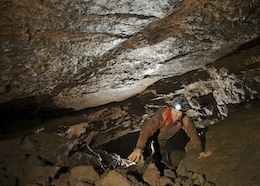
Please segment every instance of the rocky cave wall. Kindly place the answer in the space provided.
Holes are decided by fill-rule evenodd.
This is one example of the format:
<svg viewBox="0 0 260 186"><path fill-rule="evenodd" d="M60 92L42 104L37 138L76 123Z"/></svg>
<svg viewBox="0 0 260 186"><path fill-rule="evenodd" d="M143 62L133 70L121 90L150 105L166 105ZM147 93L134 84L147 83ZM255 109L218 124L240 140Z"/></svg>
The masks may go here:
<svg viewBox="0 0 260 186"><path fill-rule="evenodd" d="M104 165L114 168L125 162L117 156L91 150L109 141L139 130L141 125L160 107L165 107L175 95L185 94L191 106L188 113L198 127L205 127L213 124L229 115L239 103L259 98L260 82L259 66L260 61L259 50L259 15L260 3L256 0L243 1L191 0L166 0L162 1L150 0L146 1L134 0L86 1L70 0L1 0L0 5L0 61L0 103L1 121L5 122L14 116L30 117L20 125L29 125L30 119L37 117L47 119L60 112L58 115L74 114L77 119L68 116L44 123L44 127L36 129L34 135L1 142L1 162L0 179L2 184L18 184L61 185L81 183L94 185L95 183L109 179L118 181L118 177L127 185L129 180L137 184L151 184L148 179L153 178L158 180L164 185L176 183L192 184L191 179L198 177L206 185L212 185L200 175L186 171L183 179L177 169L176 174L169 170L161 180L159 172L155 170L157 177L143 176L143 182L138 182L135 177L124 170L118 173L118 169L102 175L105 170ZM10 126L1 126L1 131L8 132ZM68 120L67 125L63 125L63 120ZM107 157L107 163L103 164ZM187 181L187 173L190 177Z"/></svg>
<svg viewBox="0 0 260 186"><path fill-rule="evenodd" d="M124 100L141 92L154 83L161 79L177 76L201 68L235 50L244 43L254 40L259 36L259 1L254 0L244 1L240 0L234 1L204 0L200 1L190 0L165 0L160 2L155 0L143 1L136 0L132 1L119 0L107 1L29 0L6 0L0 2L1 16L0 24L1 28L0 39L1 46L0 53L1 57L0 80L0 102L5 103L9 101L31 97L39 104L52 104L57 107L72 108L77 110L106 104L111 102ZM212 71L211 76L215 76Z"/></svg>
<svg viewBox="0 0 260 186"><path fill-rule="evenodd" d="M204 128L214 124L228 117L231 113L235 111L238 104L255 99L259 99L260 82L259 75L260 60L259 51L259 41L246 44L238 51L214 62L200 69L189 72L181 76L166 78L155 83L139 94L122 102L110 104L103 107L97 107L96 110L90 109L91 112L84 111L86 122L80 123L74 126L64 126L58 130L57 134L71 138L78 137L87 132L88 136L87 141L93 148L113 140L123 136L129 133L135 132L140 130L140 126L151 117L158 108L167 106L175 95L183 94L188 99L190 106L187 114L190 116L198 128Z"/></svg>
<svg viewBox="0 0 260 186"><path fill-rule="evenodd" d="M97 144L107 141L111 136L115 138L134 131L139 130L140 124L150 117L157 108L167 105L174 95L185 94L191 106L189 113L198 127L204 127L212 124L228 115L234 105L247 100L259 98L259 1L213 1L171 0L159 2L152 1L74 1L44 0L46 1L27 0L15 1L7 0L1 2L1 28L0 39L1 43L0 92L0 110L3 115L2 120L7 122L1 128L1 133L12 132L7 120L18 117L40 118L44 120L59 115L65 115L71 111L89 108L93 115L86 114L87 122L82 126L92 132L90 139L101 131L104 135L100 135ZM111 105L93 109L94 106L100 106L112 102ZM113 102L119 102L120 107L114 106ZM27 128L31 125L26 121Z"/></svg>

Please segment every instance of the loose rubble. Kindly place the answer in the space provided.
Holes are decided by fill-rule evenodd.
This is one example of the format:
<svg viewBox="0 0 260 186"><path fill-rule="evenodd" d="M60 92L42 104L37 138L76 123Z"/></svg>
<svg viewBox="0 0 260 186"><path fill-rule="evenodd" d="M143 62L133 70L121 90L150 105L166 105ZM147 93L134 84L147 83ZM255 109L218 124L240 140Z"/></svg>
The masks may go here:
<svg viewBox="0 0 260 186"><path fill-rule="evenodd" d="M88 134L60 136L55 133L51 133L47 130L10 140L0 141L0 185L43 185L63 186L66 185L102 185L106 186L111 185L139 185L146 186L153 185L157 186L178 185L197 185L208 186L215 185L216 179L220 180L219 176L221 176L222 182L228 183L238 182L249 183L253 186L259 179L257 176L257 170L252 173L245 173L245 170L250 170L254 169L259 156L254 148L258 142L258 136L251 134L256 134L259 128L259 103L253 102L244 105L244 109L234 115L234 123L228 119L225 124L221 126L216 125L214 131L209 133L210 150L213 150L213 156L202 161L196 160L197 156L197 152L186 156L178 166L174 166L168 167L163 170L159 170L152 161L145 164L139 162L135 164L123 158L117 154L108 152L104 150L95 148L90 146ZM233 137L235 140L224 141L220 145L219 140L229 139ZM244 127L250 124L252 129ZM198 171L191 171L192 164L194 164L193 169ZM201 172L205 172L210 172L207 176ZM247 177L235 177L242 174ZM234 125L237 131L231 130ZM227 176L226 171L233 173ZM239 135L234 136L234 132L238 133ZM239 166L243 167L242 173ZM231 180L229 176L233 176ZM77 128L82 130L82 127ZM230 163L228 167L225 166ZM222 171L217 168L220 167Z"/></svg>
<svg viewBox="0 0 260 186"><path fill-rule="evenodd" d="M115 154L110 154L105 151L91 149L85 141L85 137L71 139L52 134L42 132L33 135L12 140L1 142L0 165L0 181L1 185L33 185L53 185L57 186L62 185L102 185L106 186L111 185L161 185L183 185L190 183L200 185L215 185L207 180L201 175L190 172L180 167L176 170L165 169L162 176L154 163L138 165L128 161Z"/></svg>

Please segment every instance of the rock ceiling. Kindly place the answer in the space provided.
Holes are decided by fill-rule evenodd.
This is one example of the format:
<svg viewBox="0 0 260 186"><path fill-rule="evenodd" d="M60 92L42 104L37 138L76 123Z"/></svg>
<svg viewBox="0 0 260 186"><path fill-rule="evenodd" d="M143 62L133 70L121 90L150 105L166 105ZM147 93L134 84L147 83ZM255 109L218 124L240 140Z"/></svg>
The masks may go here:
<svg viewBox="0 0 260 186"><path fill-rule="evenodd" d="M235 51L243 44L257 39L259 35L259 20L260 4L258 0L238 1L229 0L225 1L217 0L166 0L162 1L152 0L143 1L139 0L88 0L84 1L72 0L5 0L0 2L1 26L0 40L1 46L0 53L1 57L0 76L0 103L28 97L35 97L39 103L45 103L47 98L58 107L71 108L78 110L101 105L112 102L124 100L141 92L151 85L159 80L172 77L178 78L183 74L195 70L203 69L207 65ZM219 78L218 72L211 68L210 73L215 79ZM250 63L259 63L259 55L255 51L255 56ZM231 74L228 78L236 84L234 78ZM230 86L230 81L222 86ZM228 73L222 70L222 74ZM244 64L247 62L239 60ZM177 89L181 89L181 85Z"/></svg>
<svg viewBox="0 0 260 186"><path fill-rule="evenodd" d="M1 143L2 149L1 153L3 166L1 174L6 183L19 183L33 180L37 184L55 181L69 182L65 179L54 180L63 173L62 168L71 168L66 173L79 164L88 164L96 154L89 148L82 152L83 147L96 147L127 134L140 130L140 125L153 114L154 110L168 103L176 94L184 94L192 107L188 112L197 126L202 127L210 125L227 116L233 105L252 99L259 99L260 83L260 47L259 43L260 17L260 0L225 0L107 0L0 0L0 109L1 117L0 134L13 132L12 121L19 126L14 130L21 130L32 125L39 115L45 115L41 119L53 117L52 109L65 115L71 109L80 116L69 116L46 122L44 128L37 129L35 135ZM253 116L245 112L245 117L239 115L238 122L242 118L249 124ZM46 171L46 175L30 174L36 168ZM27 121L20 123L14 116L27 117ZM243 154L242 148L236 148L235 154ZM248 143L244 138L246 133L242 132L243 143ZM216 144L219 144L219 136L213 136L217 139ZM226 131L230 131L233 126L228 126ZM79 161L80 157L89 157ZM57 138L57 135L68 138ZM249 109L252 102L247 103ZM227 142L237 142L235 139ZM15 144L18 148L13 148Z"/></svg>

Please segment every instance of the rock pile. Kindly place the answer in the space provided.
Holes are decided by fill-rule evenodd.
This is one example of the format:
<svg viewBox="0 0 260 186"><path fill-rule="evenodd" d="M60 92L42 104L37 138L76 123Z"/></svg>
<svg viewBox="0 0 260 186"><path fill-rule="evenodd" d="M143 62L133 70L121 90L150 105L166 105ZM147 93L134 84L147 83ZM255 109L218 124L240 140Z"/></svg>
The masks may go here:
<svg viewBox="0 0 260 186"><path fill-rule="evenodd" d="M42 132L30 136L17 138L13 140L3 141L0 144L1 149L0 158L0 185L53 185L57 186L72 185L102 185L106 186L111 185L166 185L215 185L206 180L203 175L187 171L183 165L172 169L165 169L163 173L158 170L154 163L151 163L127 167L122 164L118 158L102 150L94 150L89 147L85 141L86 136L72 139L65 138L57 135Z"/></svg>

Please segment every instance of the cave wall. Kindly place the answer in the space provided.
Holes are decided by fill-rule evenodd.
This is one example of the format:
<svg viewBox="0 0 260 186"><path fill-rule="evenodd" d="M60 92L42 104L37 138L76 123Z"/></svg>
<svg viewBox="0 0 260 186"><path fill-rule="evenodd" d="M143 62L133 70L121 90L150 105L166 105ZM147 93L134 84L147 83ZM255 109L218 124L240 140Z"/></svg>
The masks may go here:
<svg viewBox="0 0 260 186"><path fill-rule="evenodd" d="M140 126L150 118L158 108L165 107L169 105L174 96L182 94L188 99L190 106L187 114L193 121L198 128L202 128L209 127L214 124L229 117L241 103L248 103L248 109L254 100L259 100L260 96L259 92L260 88L259 70L260 66L260 58L259 54L260 44L259 39L241 46L237 51L204 67L184 74L179 76L166 78L159 81L151 85L139 94L119 103L113 103L92 109L85 110L83 111L86 121L76 125L63 127L56 131L58 134L70 138L78 137L87 133L87 141L92 147L96 147L130 133L136 132L140 130ZM48 130L46 127L44 130Z"/></svg>
<svg viewBox="0 0 260 186"><path fill-rule="evenodd" d="M118 0L107 1L31 0L6 0L0 2L0 25L1 29L0 38L0 58L1 62L0 73L0 104L13 100L33 97L40 104L50 103L58 107L71 108L78 110L90 107L97 106L116 101L122 101L141 92L154 83L161 79L172 77L179 77L184 74L201 68L234 51L244 43L254 40L259 36L259 18L260 2L255 0L244 1L240 0L235 1L205 0L200 1L192 0L165 0L160 2L155 0L143 1L136 0L132 1ZM213 72L209 75L213 77Z"/></svg>

